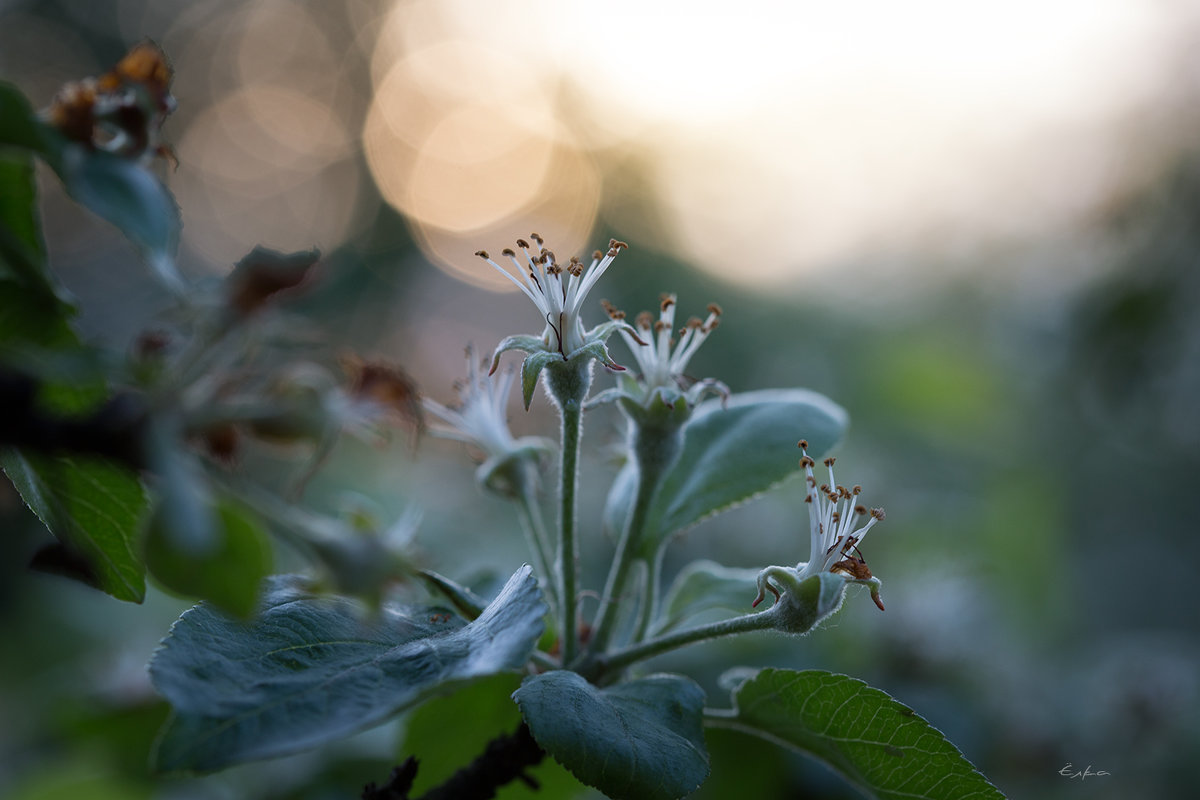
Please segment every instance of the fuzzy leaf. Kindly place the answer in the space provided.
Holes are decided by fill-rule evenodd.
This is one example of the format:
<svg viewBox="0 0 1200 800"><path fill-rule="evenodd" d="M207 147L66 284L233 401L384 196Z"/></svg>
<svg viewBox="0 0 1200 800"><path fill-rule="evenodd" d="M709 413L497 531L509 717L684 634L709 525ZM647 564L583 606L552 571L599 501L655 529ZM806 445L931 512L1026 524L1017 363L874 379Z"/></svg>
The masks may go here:
<svg viewBox="0 0 1200 800"><path fill-rule="evenodd" d="M639 555L648 560L673 534L770 489L801 469L796 444L801 438L809 440L809 453L814 456L828 450L839 440L847 424L846 412L823 395L800 389L759 390L731 397L725 405L715 399L700 404L686 427L683 451L666 477L650 512Z"/></svg>
<svg viewBox="0 0 1200 800"><path fill-rule="evenodd" d="M528 678L514 696L537 743L581 781L618 800L672 800L694 791L707 776L710 767L702 730L703 690L691 679L672 675L656 675L600 689L571 671L553 671Z"/></svg>
<svg viewBox="0 0 1200 800"><path fill-rule="evenodd" d="M499 595L474 622L467 623L437 607L387 604L373 617L350 599L312 594L298 578L281 577L270 580L260 617L251 624L232 620L203 604L183 613L150 663L152 682L177 712L164 729L157 748L156 765L163 770L214 770L238 763L293 753L375 726L447 686L522 667L542 632L545 607L528 565L513 575Z"/></svg>
<svg viewBox="0 0 1200 800"><path fill-rule="evenodd" d="M881 691L851 677L816 670L804 671L764 669L733 691L733 709L728 712L709 712L706 721L709 725L743 731L795 749L822 760L870 796L886 800L1003 800L1003 795L937 730L907 707Z"/></svg>

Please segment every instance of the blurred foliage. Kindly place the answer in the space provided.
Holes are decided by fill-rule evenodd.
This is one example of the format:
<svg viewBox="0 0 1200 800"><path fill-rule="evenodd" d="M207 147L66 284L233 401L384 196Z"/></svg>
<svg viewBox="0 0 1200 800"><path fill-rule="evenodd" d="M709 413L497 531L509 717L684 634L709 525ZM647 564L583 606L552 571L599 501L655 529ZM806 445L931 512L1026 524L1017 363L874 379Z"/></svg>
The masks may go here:
<svg viewBox="0 0 1200 800"><path fill-rule="evenodd" d="M888 507L888 528L867 547L889 603L883 616L867 603L850 603L821 637L716 643L655 663L667 670L684 658L712 697L722 696L720 674L730 662L858 674L921 712L1012 797L1053 798L1075 790L1096 798L1192 796L1192 766L1200 755L1200 627L1190 590L1200 553L1191 501L1200 473L1200 268L1200 155L1184 158L1143 193L1126 198L1090 231L1097 281L1035 298L952 280L921 302L858 309L818 296L762 296L693 272L645 242L632 241L631 264L603 286L604 295L623 308L651 307L658 292L671 288L686 305L719 299L727 321L692 365L695 374L719 376L736 391L799 383L839 399L855 420L844 450L863 468L871 502ZM166 711L143 678L145 656L184 604L151 587L145 607L133 608L23 567L50 539L5 483L0 483L0 630L9 644L0 653L0 793L15 800L62 798L316 798L353 796L367 779L382 780L400 752L417 752L433 772L459 762L471 743L516 724L514 705L465 720L455 697L432 702L399 726L304 756L202 779L148 780L145 759ZM308 491L313 506L335 511L339 486L351 485L393 512L409 497L422 497L429 527L448 534L418 542L435 569L469 549L474 560L451 577L477 587L475 567L522 559L516 526L477 496L457 452L423 443L415 465L403 445L381 450L350 443L333 452ZM339 344L384 349L402 337L417 351L422 308L404 289L424 268L402 217L383 209L354 241L327 256L328 291L295 300L293 310L320 321L355 313L333 333ZM667 577L696 557L741 565L796 561L804 552L801 497L789 484L762 506L740 510L693 530L668 557ZM714 774L694 797L856 797L823 767L732 731L708 731ZM504 797L587 795L546 762L534 772L546 789L536 795L515 784ZM248 455L245 467L283 485L292 465L284 452ZM119 280L106 298L117 316L146 318L141 296L121 296ZM1078 787L1057 773L1068 762L1112 772ZM85 41L96 53L117 53L119 34L102 26ZM597 436L616 428L600 411L588 423ZM585 463L585 475L610 478L612 464ZM467 535L485 523L493 533L482 543ZM585 542L585 562L609 545ZM94 267L122 275L119 261Z"/></svg>

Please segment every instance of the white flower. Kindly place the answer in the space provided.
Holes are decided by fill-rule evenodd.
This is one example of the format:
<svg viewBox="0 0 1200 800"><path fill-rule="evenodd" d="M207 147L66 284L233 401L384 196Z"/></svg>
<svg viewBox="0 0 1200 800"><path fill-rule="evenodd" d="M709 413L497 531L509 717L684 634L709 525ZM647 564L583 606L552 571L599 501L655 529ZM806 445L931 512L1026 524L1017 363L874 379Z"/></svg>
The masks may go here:
<svg viewBox="0 0 1200 800"><path fill-rule="evenodd" d="M636 329L642 333L646 341L642 341L633 331L621 329L621 334L638 363L641 373L638 380L640 400L645 402L657 392L669 406L681 396L692 406L707 391L728 397L728 388L721 382L711 378L698 381L686 375L687 364L702 344L720 323L721 309L715 304L709 304L707 319L692 317L679 331L679 341L672 340L675 322L676 294L663 294L660 299L660 317L656 322L648 311L640 313L635 320ZM602 305L612 320L619 322L625 320L625 314L607 301L602 301Z"/></svg>
<svg viewBox="0 0 1200 800"><path fill-rule="evenodd" d="M795 568L769 567L763 570L758 577L759 596L754 602L755 607L763 599L765 590L770 590L778 599L780 591L768 581L784 575L792 579L782 583L799 582L824 572L840 575L848 581L870 586L872 599L880 609L884 608L879 595L880 580L872 575L860 553L856 556L857 548L871 528L886 517L882 508L869 509L857 501L863 487L855 485L852 489L836 483L833 472L834 457L825 458L824 463L829 472L829 483L818 485L813 472L815 462L807 453L807 441L802 440L798 442L803 454L800 462L806 473L806 502L809 508L810 557L808 561L798 563ZM865 524L857 524L865 517Z"/></svg>
<svg viewBox="0 0 1200 800"><path fill-rule="evenodd" d="M494 351L491 368L494 372L503 353L509 350L520 350L527 354L522 365L522 391L525 407L528 411L537 381L543 370L553 364L554 374L574 376L556 389L548 385L548 390L560 407L566 402L581 402L590 384L592 359L598 360L611 371L623 371L624 367L612 361L605 343L616 329L633 329L624 321L610 320L585 331L580 313L586 295L627 244L611 239L607 252L596 251L589 267L573 256L564 268L552 252L545 249L541 236L530 234L538 251L531 255L529 244L523 240L516 241L527 263L522 264L515 251L506 248L503 253L512 263L517 275L491 259L486 250L475 253L524 292L537 307L546 326L540 336L520 335L506 337ZM576 391L581 395L576 398L558 395Z"/></svg>
<svg viewBox="0 0 1200 800"><path fill-rule="evenodd" d="M531 253L529 243L519 238L516 243L524 257L524 264L513 249L505 248L501 254L512 262L515 274L490 258L486 251L477 251L476 255L482 258L524 292L536 305L545 324L541 337L544 346L568 358L586 344L589 338L579 313L588 293L627 244L614 239L610 241L607 252L595 251L590 265L586 266L576 257L572 257L565 266L558 262L554 253L544 247L544 240L534 232L531 236L535 244L536 254Z"/></svg>
<svg viewBox="0 0 1200 800"><path fill-rule="evenodd" d="M554 448L550 442L540 437L514 438L509 428L506 414L507 400L516 373L508 369L495 377L484 369L487 361L477 362L473 349L468 346L466 350L467 380L454 385L459 398L456 404L448 406L428 398L422 398L423 407L437 421L428 428L433 435L466 443L481 450L486 459L479 472L479 478L486 485L498 468L503 467L517 457L534 458Z"/></svg>

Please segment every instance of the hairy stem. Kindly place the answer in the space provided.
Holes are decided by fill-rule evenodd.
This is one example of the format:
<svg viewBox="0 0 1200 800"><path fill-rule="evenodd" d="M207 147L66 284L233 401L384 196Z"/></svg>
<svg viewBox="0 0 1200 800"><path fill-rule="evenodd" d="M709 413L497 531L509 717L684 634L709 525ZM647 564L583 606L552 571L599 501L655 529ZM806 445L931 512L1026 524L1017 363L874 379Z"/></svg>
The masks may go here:
<svg viewBox="0 0 1200 800"><path fill-rule="evenodd" d="M779 603L771 608L763 612L753 613L681 631L656 638L597 657L595 664L600 674L618 671L633 664L696 642L777 627Z"/></svg>
<svg viewBox="0 0 1200 800"><path fill-rule="evenodd" d="M652 504L667 472L678 456L682 443L681 428L669 421L664 424L632 421L631 448L638 473L637 486L633 509L622 532L607 579L596 621L590 648L592 652L602 652L607 646L618 618L618 609L625 593L631 567L636 559L646 531L646 524ZM642 615L653 615L653 575L648 575L642 607Z"/></svg>
<svg viewBox="0 0 1200 800"><path fill-rule="evenodd" d="M552 614L557 613L558 603L558 593L550 569L551 564L549 539L536 494L536 480L532 473L532 466L525 466L522 470L520 487L516 494L515 499L519 519L527 540L538 576L544 583L548 595L547 600Z"/></svg>
<svg viewBox="0 0 1200 800"><path fill-rule="evenodd" d="M635 560L638 545L652 501L660 481L660 473L642 469L639 464L638 484L634 506L616 548L598 611L589 647L597 653L604 650L611 636L618 617L617 612L628 581L630 569Z"/></svg>
<svg viewBox="0 0 1200 800"><path fill-rule="evenodd" d="M548 364L544 374L548 392L554 399L560 411L562 426L560 446L561 456L560 483L560 511L556 574L561 612L561 651L564 664L570 663L575 657L578 647L577 617L578 591L578 575L576 529L576 497L579 480L579 449L582 432L583 403L591 384L591 363L564 362Z"/></svg>
<svg viewBox="0 0 1200 800"><path fill-rule="evenodd" d="M662 563L666 550L665 546L659 546L653 560L645 562L645 566L647 573L645 591L637 625L633 640L636 643L645 640L658 607L661 582Z"/></svg>

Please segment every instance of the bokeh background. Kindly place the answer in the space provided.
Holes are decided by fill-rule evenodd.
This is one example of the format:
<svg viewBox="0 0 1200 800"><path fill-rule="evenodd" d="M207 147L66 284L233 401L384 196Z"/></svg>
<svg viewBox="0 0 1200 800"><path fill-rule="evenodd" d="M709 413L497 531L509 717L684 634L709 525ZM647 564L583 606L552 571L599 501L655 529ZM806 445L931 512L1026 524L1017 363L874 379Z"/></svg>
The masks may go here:
<svg viewBox="0 0 1200 800"><path fill-rule="evenodd" d="M593 294L634 312L675 290L685 315L720 301L725 322L692 363L694 375L720 377L736 391L798 384L829 394L852 415L838 469L889 514L863 548L885 587L886 613L854 596L827 630L801 640L764 637L704 645L659 663L697 675L719 706L721 673L737 664L833 669L882 687L935 723L1010 797L1195 797L1200 740L1200 622L1195 603L1200 432L1200 6L1186 0L859 0L843 3L479 0L223 0L0 0L0 75L44 107L64 81L103 72L140 38L153 37L173 59L179 109L166 126L180 163L163 173L183 209L182 267L195 277L222 273L255 244L326 252L325 282L303 309L338 345L403 363L430 396L448 401L468 341L485 351L506 334L541 330L533 308L472 254L539 231L559 255L588 253L615 235L631 244ZM347 798L416 746L405 730L422 730L419 754L431 764L465 757L449 706L441 722L405 720L319 752L200 779L150 779L144 759L165 709L150 690L143 664L184 603L156 592L139 608L22 568L46 536L5 489L0 611L0 795L15 798ZM461 580L510 572L525 557L503 505L478 493L462 449L427 440L418 449L342 446L309 493L309 503L333 505L348 488L394 515L417 508L424 518L415 543L427 564ZM71 204L47 175L42 205L53 266L81 304L86 337L122 348L166 303L120 235ZM806 558L805 509L795 484L691 531L670 554L668 574L696 557L749 567ZM857 797L824 768L755 740L712 734L714 776L696 797ZM587 583L598 587L609 555L598 524L618 421L600 411L590 420L584 515ZM550 433L555 417L540 396L529 414L512 405L516 431ZM544 797L572 797L570 784L546 765ZM1111 773L1081 782L1058 774L1068 764Z"/></svg>

